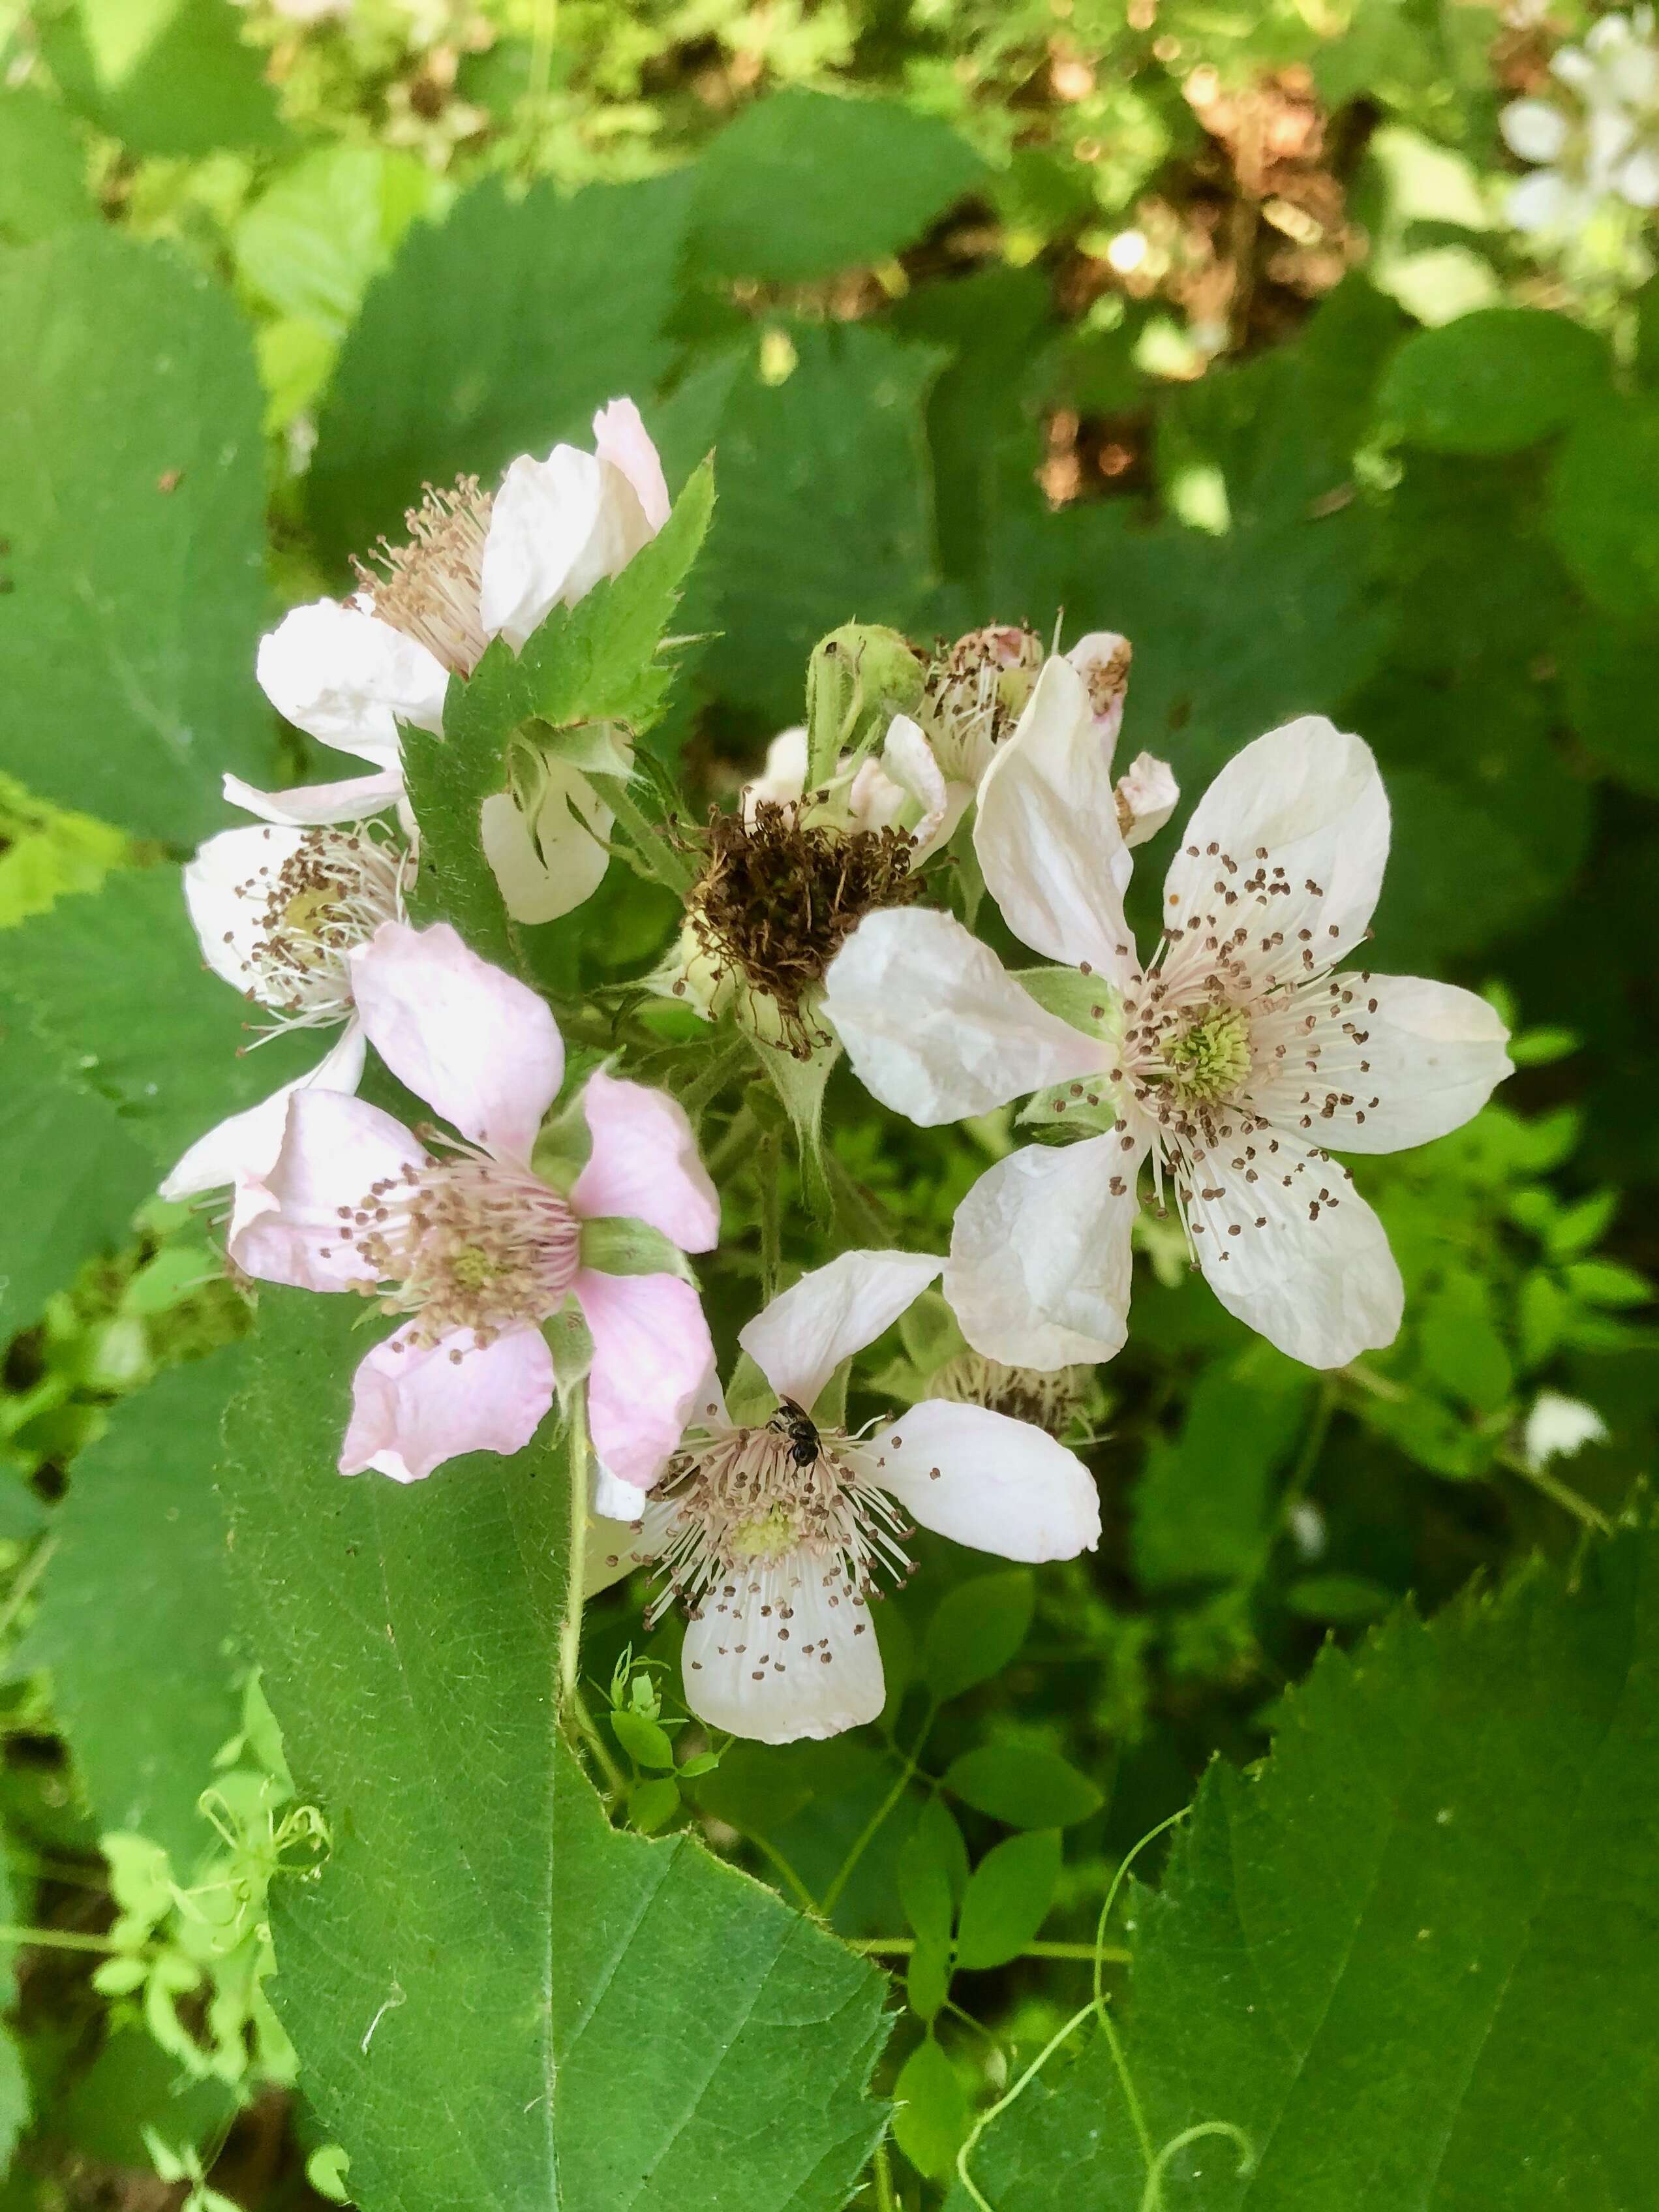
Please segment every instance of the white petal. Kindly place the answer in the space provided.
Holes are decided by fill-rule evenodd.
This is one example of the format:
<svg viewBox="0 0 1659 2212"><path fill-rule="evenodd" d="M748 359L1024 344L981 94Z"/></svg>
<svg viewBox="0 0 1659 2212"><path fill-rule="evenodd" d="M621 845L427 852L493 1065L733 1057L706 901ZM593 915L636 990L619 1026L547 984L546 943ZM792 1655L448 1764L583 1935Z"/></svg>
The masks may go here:
<svg viewBox="0 0 1659 2212"><path fill-rule="evenodd" d="M671 504L659 453L645 428L635 404L629 398L620 397L594 416L592 424L596 453L602 461L613 465L629 480L653 536L661 529L669 518Z"/></svg>
<svg viewBox="0 0 1659 2212"><path fill-rule="evenodd" d="M975 1405L933 1400L922 1401L875 1432L859 1453L861 1462L920 1524L966 1545L1009 1559L1035 1562L1070 1558L1097 1545L1100 1532L1099 1498L1094 1480L1076 1455L1036 1425Z"/></svg>
<svg viewBox="0 0 1659 2212"><path fill-rule="evenodd" d="M1506 204L1509 220L1516 228L1530 234L1574 228L1589 212L1588 197L1568 184L1560 173L1546 168L1518 181L1510 190Z"/></svg>
<svg viewBox="0 0 1659 2212"><path fill-rule="evenodd" d="M752 827L755 802L763 800L786 804L798 799L803 795L808 761L808 738L805 726L794 726L778 733L767 747L763 774L744 786L741 802L743 819Z"/></svg>
<svg viewBox="0 0 1659 2212"><path fill-rule="evenodd" d="M1629 204L1644 210L1659 206L1659 154L1650 148L1640 147L1620 167L1616 188Z"/></svg>
<svg viewBox="0 0 1659 2212"><path fill-rule="evenodd" d="M1120 830L1108 750L1101 744L1085 682L1066 660L1048 660L1013 734L1001 745L981 784L974 841L987 884L1011 928L1022 941L1054 960L1092 969L1111 981L1126 980L1135 969L1134 951L1122 914L1122 897L1133 867Z"/></svg>
<svg viewBox="0 0 1659 2212"><path fill-rule="evenodd" d="M395 769L399 758L397 726L399 720L441 733L448 675L428 649L362 609L325 599L295 609L259 643L257 680L283 717L326 744L358 755L386 770Z"/></svg>
<svg viewBox="0 0 1659 2212"><path fill-rule="evenodd" d="M1292 976L1304 948L1327 966L1363 938L1376 903L1389 851L1389 817L1386 795L1369 746L1318 716L1306 716L1258 738L1235 756L1212 782L1189 821L1165 880L1164 918L1167 926L1186 926L1212 916L1221 935L1248 923L1247 957L1257 957L1263 933L1283 933L1281 969ZM1252 894L1245 887L1258 879L1268 888ZM1193 957L1201 957L1201 939L1194 939Z"/></svg>
<svg viewBox="0 0 1659 2212"><path fill-rule="evenodd" d="M957 1212L943 1288L969 1345L989 1358L1044 1370L1112 1358L1125 1341L1131 1282L1130 1231L1136 1206L1135 1177L1146 1146L1138 1139L1125 1151L1122 1135L1110 1133L1062 1147L1025 1147L994 1164L968 1194Z"/></svg>
<svg viewBox="0 0 1659 2212"><path fill-rule="evenodd" d="M1520 159L1536 164L1553 163L1565 144L1571 125L1561 109L1541 99L1519 99L1506 105L1498 118L1504 142Z"/></svg>
<svg viewBox="0 0 1659 2212"><path fill-rule="evenodd" d="M389 921L350 954L354 995L368 1039L396 1076L471 1140L504 1158L526 1162L544 1116L558 1091L563 1072L563 1046L551 1012L538 994L477 956L447 922L420 930Z"/></svg>
<svg viewBox="0 0 1659 2212"><path fill-rule="evenodd" d="M546 763L546 785L532 836L525 818L509 794L501 793L485 799L480 811L482 845L510 916L521 922L539 923L558 919L585 902L598 889L609 865L608 840L614 817L580 770L554 758Z"/></svg>
<svg viewBox="0 0 1659 2212"><path fill-rule="evenodd" d="M921 858L933 850L947 831L945 826L952 795L932 749L919 726L908 716L894 716L884 741L880 768L885 777L908 796L916 809L916 819L908 825ZM883 826L867 811L862 817L866 827ZM969 796L965 792L956 811L958 819Z"/></svg>
<svg viewBox="0 0 1659 2212"><path fill-rule="evenodd" d="M293 827L249 826L224 831L204 842L183 872L186 905L205 959L212 970L240 992L263 998L251 957L254 946L264 938L263 878L276 876L304 842L305 832Z"/></svg>
<svg viewBox="0 0 1659 2212"><path fill-rule="evenodd" d="M876 1718L885 1699L880 1650L866 1604L842 1577L802 1553L753 1571L742 1583L717 1584L687 1627L683 1650L683 1679L687 1704L708 1724L752 1740L775 1744L830 1736Z"/></svg>
<svg viewBox="0 0 1659 2212"><path fill-rule="evenodd" d="M1297 1038L1298 1045L1317 1048L1316 1066L1295 1060L1292 1044L1272 1082L1252 1083L1245 1099L1273 1124L1342 1152L1384 1153L1425 1143L1461 1126L1481 1109L1498 1083L1513 1071L1505 1048L1509 1031L1490 1004L1472 993L1433 981L1355 974L1334 976L1334 1007L1311 1038Z"/></svg>
<svg viewBox="0 0 1659 2212"><path fill-rule="evenodd" d="M1080 638L1063 657L1082 678L1088 690L1096 735L1101 744L1106 766L1110 768L1126 704L1129 653L1128 640L1119 633L1091 632Z"/></svg>
<svg viewBox="0 0 1659 2212"><path fill-rule="evenodd" d="M823 1011L840 1036L861 1080L880 1102L924 1127L984 1113L1036 1089L1099 1072L1105 1047L1042 1009L1003 968L994 953L950 915L915 908L882 910L865 917L827 969Z"/></svg>
<svg viewBox="0 0 1659 2212"><path fill-rule="evenodd" d="M237 1207L229 1237L234 1257L236 1232L246 1218L276 1204L274 1199L262 1203L258 1194L281 1150L290 1097L302 1088L355 1092L361 1079L367 1052L361 1026L353 1019L315 1070L283 1085L257 1105L224 1120L196 1141L187 1151L159 1188L161 1197L177 1201L228 1187L237 1189Z"/></svg>
<svg viewBox="0 0 1659 2212"><path fill-rule="evenodd" d="M602 579L617 574L653 534L630 479L613 463L561 444L542 463L523 455L512 464L494 502L481 568L480 612L485 631L505 636L516 651L522 647L555 605L574 605Z"/></svg>
<svg viewBox="0 0 1659 2212"><path fill-rule="evenodd" d="M301 1087L289 1097L284 1131L276 1159L263 1180L274 1204L234 1231L230 1256L251 1276L318 1291L343 1291L377 1279L343 1232L343 1215L360 1208L374 1185L424 1162L424 1150L411 1133L388 1115L360 1098L315 1087Z"/></svg>
<svg viewBox="0 0 1659 2212"><path fill-rule="evenodd" d="M788 1396L809 1411L840 1363L875 1340L939 1275L943 1263L938 1257L896 1251L853 1251L809 1273L775 1298L740 1331L738 1340L781 1397Z"/></svg>
<svg viewBox="0 0 1659 2212"><path fill-rule="evenodd" d="M1124 833L1126 844L1132 848L1147 841L1168 823L1179 800L1179 787L1170 764L1145 751L1137 756L1126 775L1119 779L1115 788L1121 808L1127 811L1131 820Z"/></svg>
<svg viewBox="0 0 1659 2212"><path fill-rule="evenodd" d="M365 820L403 799L404 787L401 765L381 773L322 785L298 787L278 792L264 792L228 773L223 776L223 795L228 801L273 823L318 826Z"/></svg>
<svg viewBox="0 0 1659 2212"><path fill-rule="evenodd" d="M1336 1367L1394 1340L1403 1309L1403 1286L1382 1224L1341 1168L1297 1137L1278 1132L1254 1138L1259 1180L1249 1184L1219 1158L1199 1164L1188 1212L1201 1267L1223 1305L1290 1357L1322 1370ZM1220 1198L1205 1198L1204 1188L1221 1190Z"/></svg>

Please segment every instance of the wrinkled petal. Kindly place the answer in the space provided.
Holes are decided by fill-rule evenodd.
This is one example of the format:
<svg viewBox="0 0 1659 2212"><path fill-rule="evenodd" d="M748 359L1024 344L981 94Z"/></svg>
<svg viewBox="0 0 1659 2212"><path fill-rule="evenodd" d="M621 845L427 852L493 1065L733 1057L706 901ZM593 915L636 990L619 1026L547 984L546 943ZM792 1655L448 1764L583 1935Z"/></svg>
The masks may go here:
<svg viewBox="0 0 1659 2212"><path fill-rule="evenodd" d="M668 520L671 505L660 459L633 400L620 397L594 416L592 425L596 453L600 460L612 465L628 479L653 536L660 530Z"/></svg>
<svg viewBox="0 0 1659 2212"><path fill-rule="evenodd" d="M1120 830L1108 751L1099 740L1085 682L1066 660L1048 659L1014 732L1001 746L981 782L973 839L987 884L1010 927L1021 940L1049 958L1121 981L1135 971L1133 946L1122 915L1122 897L1133 867Z"/></svg>
<svg viewBox="0 0 1659 2212"><path fill-rule="evenodd" d="M538 994L474 954L448 923L420 929L389 921L350 955L355 1000L369 1040L394 1075L464 1135L498 1157L526 1163L544 1115L562 1082L564 1049L552 1013Z"/></svg>
<svg viewBox="0 0 1659 2212"><path fill-rule="evenodd" d="M555 605L574 605L602 579L616 575L654 533L630 480L615 464L562 444L543 463L524 455L514 461L494 501L481 568L480 612L485 631L505 636L516 651L522 647Z"/></svg>
<svg viewBox="0 0 1659 2212"><path fill-rule="evenodd" d="M808 761L808 738L805 726L794 726L778 733L768 746L763 775L744 785L740 803L744 823L753 826L755 804L762 800L786 804L799 799L804 793Z"/></svg>
<svg viewBox="0 0 1659 2212"><path fill-rule="evenodd" d="M1026 1147L998 1162L981 1176L957 1210L943 1288L970 1346L1006 1364L1043 1370L1111 1358L1125 1342L1131 1283L1131 1228L1136 1208L1135 1182L1146 1142L1110 1133L1060 1148Z"/></svg>
<svg viewBox="0 0 1659 2212"><path fill-rule="evenodd" d="M1128 639L1115 632L1091 632L1080 638L1063 657L1081 678L1087 690L1094 730L1108 769L1111 764L1125 708L1131 653Z"/></svg>
<svg viewBox="0 0 1659 2212"><path fill-rule="evenodd" d="M758 1568L737 1585L716 1585L687 1627L683 1650L683 1680L688 1706L708 1724L749 1739L773 1744L828 1737L875 1719L885 1701L880 1652L866 1603L841 1576L805 1553Z"/></svg>
<svg viewBox="0 0 1659 2212"><path fill-rule="evenodd" d="M1506 1052L1507 1028L1488 1002L1465 990L1429 980L1353 974L1332 978L1337 1001L1308 1042L1317 1048L1316 1073L1288 1056L1268 1080L1251 1083L1244 1101L1279 1128L1298 1132L1305 1117L1310 1138L1340 1152L1384 1153L1425 1143L1461 1126L1482 1108L1496 1085L1513 1071Z"/></svg>
<svg viewBox="0 0 1659 2212"><path fill-rule="evenodd" d="M840 1363L875 1340L939 1275L943 1263L938 1257L895 1251L853 1251L809 1273L772 1301L739 1332L739 1340L780 1397L788 1396L809 1412Z"/></svg>
<svg viewBox="0 0 1659 2212"><path fill-rule="evenodd" d="M1304 945L1325 967L1363 938L1375 907L1389 851L1389 817L1387 798L1370 748L1358 737L1340 732L1324 717L1304 716L1257 739L1234 757L1214 780L1191 817L1164 881L1164 921L1184 926L1209 913L1225 931L1239 918L1227 899L1259 878L1268 887L1261 894L1261 909L1284 939L1286 975ZM1273 894L1275 881L1288 887Z"/></svg>
<svg viewBox="0 0 1659 2212"><path fill-rule="evenodd" d="M445 668L427 648L362 609L325 599L294 610L259 643L257 678L272 704L287 720L331 746L357 754L386 771L397 768L399 755L397 724L401 720L441 733L448 677Z"/></svg>
<svg viewBox="0 0 1659 2212"><path fill-rule="evenodd" d="M211 969L240 993L272 1003L261 991L251 953L265 937L262 879L276 876L304 842L303 830L264 825L229 829L205 841L183 870L185 900L204 957Z"/></svg>
<svg viewBox="0 0 1659 2212"><path fill-rule="evenodd" d="M708 1251L719 1242L720 1199L698 1156L696 1138L684 1109L666 1093L598 1071L590 1077L583 1094L583 1108L593 1147L569 1194L576 1212L585 1218L612 1216L646 1221L688 1253Z"/></svg>
<svg viewBox="0 0 1659 2212"><path fill-rule="evenodd" d="M403 799L404 787L401 766L380 773L321 785L297 787L277 792L263 791L228 773L223 777L223 795L228 801L273 823L322 826L367 819Z"/></svg>
<svg viewBox="0 0 1659 2212"><path fill-rule="evenodd" d="M871 1478L898 1499L916 1522L964 1545L1012 1559L1036 1562L1069 1558L1097 1544L1100 1530L1099 1499L1094 1480L1076 1455L1036 1425L974 1404L931 1400L922 1401L877 1431L858 1453Z"/></svg>
<svg viewBox="0 0 1659 2212"><path fill-rule="evenodd" d="M480 1450L510 1455L528 1445L554 1400L552 1354L538 1330L527 1328L512 1331L480 1347L469 1330L452 1331L432 1347L416 1348L404 1332L372 1349L359 1365L354 1380L353 1408L338 1463L343 1475L374 1469L403 1484L420 1480L452 1459Z"/></svg>
<svg viewBox="0 0 1659 2212"><path fill-rule="evenodd" d="M291 1093L278 1156L263 1180L274 1205L232 1238L231 1257L251 1276L318 1291L339 1291L376 1280L374 1271L357 1253L343 1214L358 1209L376 1182L399 1177L405 1165L419 1167L427 1157L416 1139L392 1117L361 1099L333 1091L302 1087Z"/></svg>
<svg viewBox="0 0 1659 2212"><path fill-rule="evenodd" d="M1224 1306L1290 1357L1320 1370L1344 1365L1364 1352L1390 1344L1398 1330L1404 1304L1401 1280L1381 1222L1340 1166L1299 1139L1281 1131L1257 1138L1259 1176L1254 1184L1218 1168L1212 1197L1196 1188L1188 1198L1188 1222L1202 1270Z"/></svg>
<svg viewBox="0 0 1659 2212"><path fill-rule="evenodd" d="M556 920L584 902L600 885L611 860L607 844L614 818L580 769L553 759L546 763L546 784L535 823L535 835L509 793L496 793L483 800L480 812L481 843L510 916L521 922L538 923Z"/></svg>
<svg viewBox="0 0 1659 2212"><path fill-rule="evenodd" d="M1133 848L1154 836L1170 820L1179 800L1179 787L1170 764L1143 750L1115 786L1121 827L1127 813L1128 824L1121 830L1127 846Z"/></svg>
<svg viewBox="0 0 1659 2212"><path fill-rule="evenodd" d="M916 811L916 818L908 825L921 859L932 852L949 832L945 824L951 811L952 792L921 727L908 716L897 715L890 722L883 744L880 769L885 778L906 794ZM953 829L972 793L958 786L959 794L950 826ZM883 826L872 811L860 817L868 827Z"/></svg>
<svg viewBox="0 0 1659 2212"><path fill-rule="evenodd" d="M1563 111L1547 100L1527 97L1508 103L1500 112L1499 127L1505 143L1520 159L1536 164L1552 164L1564 149L1570 132L1570 122Z"/></svg>
<svg viewBox="0 0 1659 2212"><path fill-rule="evenodd" d="M259 1103L220 1122L191 1146L160 1187L160 1195L174 1202L228 1187L237 1188L239 1212L242 1206L244 1185L263 1186L281 1151L287 1122L289 1100L298 1090L313 1088L349 1093L356 1091L365 1064L365 1042L359 1024L349 1022L333 1047L314 1070L283 1085ZM267 1210L276 1203L267 1196L263 1206L252 1203L252 1211ZM234 1257L237 1220L234 1216L231 1242Z"/></svg>
<svg viewBox="0 0 1659 2212"><path fill-rule="evenodd" d="M678 1445L714 1363L712 1342L696 1290L678 1277L663 1274L618 1277L583 1269L573 1285L593 1340L594 1353L589 1380L589 1419L595 1450L613 1474L643 1488L653 1484Z"/></svg>
<svg viewBox="0 0 1659 2212"><path fill-rule="evenodd" d="M1028 1092L1099 1072L1107 1048L1039 1006L987 947L951 916L925 908L884 909L866 916L826 970L823 1012L840 1036L857 1074L878 1101L924 1127L987 1112Z"/></svg>

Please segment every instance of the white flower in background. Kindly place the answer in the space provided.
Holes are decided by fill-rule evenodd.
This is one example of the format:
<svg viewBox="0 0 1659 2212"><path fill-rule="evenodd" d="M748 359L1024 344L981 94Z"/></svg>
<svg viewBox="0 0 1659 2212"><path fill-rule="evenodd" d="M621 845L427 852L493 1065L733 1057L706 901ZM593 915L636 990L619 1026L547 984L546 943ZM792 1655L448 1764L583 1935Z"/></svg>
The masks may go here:
<svg viewBox="0 0 1659 2212"><path fill-rule="evenodd" d="M917 716L894 715L878 754L842 763L834 783L813 805L813 818L831 818L852 829L899 828L912 836L918 865L948 842L975 798L1000 744L1017 724L1043 662L1041 642L1031 631L1003 624L969 633L931 665ZM1109 768L1121 727L1130 658L1128 641L1115 633L1091 633L1064 656L1089 684L1096 734ZM1120 824L1131 846L1152 837L1169 820L1180 794L1168 764L1143 751L1116 785ZM781 733L769 747L763 775L745 786L742 803L746 821L759 801L799 802L805 794L808 765L808 732L796 726Z"/></svg>
<svg viewBox="0 0 1659 2212"><path fill-rule="evenodd" d="M293 610L259 647L258 680L281 714L315 738L368 762L372 773L331 785L265 793L228 776L226 797L274 821L313 823L354 820L405 800L398 729L400 721L440 734L450 678L468 677L496 635L519 651L556 605L574 605L602 579L616 575L666 521L670 504L659 457L630 399L616 399L594 417L595 452L558 445L543 462L525 455L513 461L493 495L468 477L408 513L409 542L380 549L378 572L358 563L361 589L347 605L325 599ZM520 921L549 921L581 903L604 876L611 817L579 769L550 761L530 822L505 793L485 800L481 830L509 911Z"/></svg>
<svg viewBox="0 0 1659 2212"><path fill-rule="evenodd" d="M602 1474L595 1499L611 1569L654 1560L667 1582L657 1613L678 1596L689 1614L682 1666L687 1704L709 1725L770 1743L827 1736L875 1718L885 1700L882 1662L868 1607L881 1582L903 1578L909 1521L1003 1558L1035 1562L1072 1556L1097 1542L1100 1522L1096 1486L1079 1460L1041 1429L978 1405L931 1399L857 1437L811 1414L840 1364L878 1337L939 1273L938 1259L897 1252L853 1251L805 1277L749 1323L738 1340L778 1398L778 1410L760 1423L733 1423L712 1372L683 1437L648 1494Z"/></svg>
<svg viewBox="0 0 1659 2212"><path fill-rule="evenodd" d="M1550 63L1563 90L1553 97L1530 96L1510 102L1502 112L1499 128L1510 151L1537 167L1512 188L1508 203L1510 217L1518 228L1529 232L1571 232L1581 228L1601 203L1614 198L1643 210L1659 205L1659 51L1651 9L1640 8L1630 14L1605 15L1593 25L1581 46L1563 46Z"/></svg>
<svg viewBox="0 0 1659 2212"><path fill-rule="evenodd" d="M1075 974L1038 970L1025 987L951 916L915 909L874 914L860 923L829 969L823 1009L865 1084L884 1103L925 1126L978 1115L1042 1089L1035 1116L1089 1132L1084 1142L1017 1150L981 1176L957 1213L945 1291L971 1346L1007 1364L1044 1369L1112 1357L1126 1336L1138 1172L1150 1156L1160 1194L1167 1177L1196 1261L1226 1307L1293 1358L1331 1368L1394 1338L1402 1310L1401 1283L1380 1222L1324 1147L1380 1153L1423 1143L1467 1121L1510 1069L1503 1022L1482 999L1433 981L1331 971L1366 936L1389 848L1388 803L1369 748L1318 717L1305 717L1255 741L1229 763L1200 803L1165 879L1163 941L1143 969L1122 915L1131 863L1079 679L1065 662L1050 661L1018 732L1001 750L980 794L975 845L988 885L1017 936Z"/></svg>
<svg viewBox="0 0 1659 2212"><path fill-rule="evenodd" d="M1605 1422L1595 1407L1553 1391L1540 1392L1527 1418L1523 1437L1523 1454L1529 1467L1540 1470L1554 1458L1575 1456L1588 1444L1607 1443L1609 1435Z"/></svg>
<svg viewBox="0 0 1659 2212"><path fill-rule="evenodd" d="M300 1087L356 1092L366 1052L355 1002L351 953L371 939L384 921L400 920L413 859L393 834L374 823L359 822L337 827L245 826L220 833L205 842L183 872L185 899L208 967L270 1016L267 1036L291 1029L341 1028L343 1032L317 1068L247 1110L226 1119L192 1145L161 1186L163 1197L179 1200L230 1186L239 1211L251 1180L256 1182L276 1160L289 1097Z"/></svg>

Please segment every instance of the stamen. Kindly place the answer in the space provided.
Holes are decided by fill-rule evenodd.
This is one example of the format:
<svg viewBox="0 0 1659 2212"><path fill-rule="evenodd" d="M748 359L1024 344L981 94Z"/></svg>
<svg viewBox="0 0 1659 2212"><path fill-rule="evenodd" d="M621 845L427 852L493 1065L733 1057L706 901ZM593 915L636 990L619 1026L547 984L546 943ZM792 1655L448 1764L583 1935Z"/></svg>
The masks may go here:
<svg viewBox="0 0 1659 2212"><path fill-rule="evenodd" d="M258 868L234 894L257 908L256 934L243 963L249 994L283 1018L266 1035L285 1028L328 1025L345 1018L353 1006L349 955L388 921L403 919L404 890L413 866L412 856L374 825L360 823L348 829L311 829L279 866Z"/></svg>
<svg viewBox="0 0 1659 2212"><path fill-rule="evenodd" d="M462 476L451 489L440 490L428 484L422 505L405 513L410 541L396 547L382 538L374 556L384 575L356 561L353 566L378 617L427 647L451 673L470 677L489 643L480 617L481 572L493 499L473 476Z"/></svg>

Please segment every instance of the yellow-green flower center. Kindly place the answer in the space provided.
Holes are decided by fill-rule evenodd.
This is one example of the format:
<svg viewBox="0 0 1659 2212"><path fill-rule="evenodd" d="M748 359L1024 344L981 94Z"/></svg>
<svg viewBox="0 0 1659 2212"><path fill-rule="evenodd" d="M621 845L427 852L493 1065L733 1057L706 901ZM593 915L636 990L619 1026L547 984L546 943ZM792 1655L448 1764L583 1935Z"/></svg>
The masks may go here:
<svg viewBox="0 0 1659 2212"><path fill-rule="evenodd" d="M1234 1092L1249 1075L1251 1065L1249 1021L1243 1011L1231 1006L1211 1006L1166 1042L1164 1048L1171 1087L1181 1099L1206 1103L1215 1103Z"/></svg>

